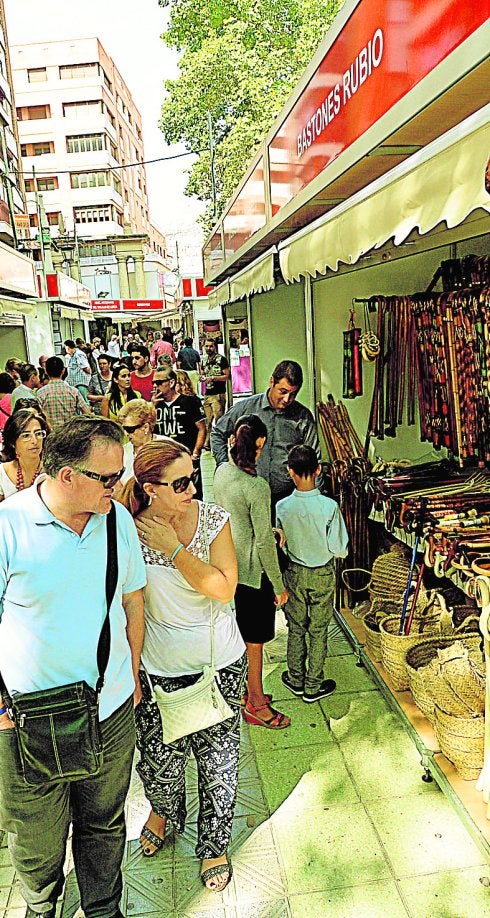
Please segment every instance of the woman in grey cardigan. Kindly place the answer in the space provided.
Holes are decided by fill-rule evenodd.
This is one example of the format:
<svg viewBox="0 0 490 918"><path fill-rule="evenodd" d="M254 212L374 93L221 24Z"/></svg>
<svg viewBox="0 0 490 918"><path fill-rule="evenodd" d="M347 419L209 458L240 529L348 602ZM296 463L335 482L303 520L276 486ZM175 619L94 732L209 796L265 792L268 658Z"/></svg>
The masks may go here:
<svg viewBox="0 0 490 918"><path fill-rule="evenodd" d="M276 730L290 726L290 718L271 707L271 696L264 694L262 680L263 644L274 637L276 607L285 603L288 597L279 567L274 534L271 524L271 494L269 484L257 475L256 464L266 440L267 430L261 419L253 414L238 419L231 439L230 460L217 469L214 481L214 499L229 512L232 534L238 561L238 584L235 597L237 623L246 645L249 665L248 688L242 713L248 723Z"/></svg>

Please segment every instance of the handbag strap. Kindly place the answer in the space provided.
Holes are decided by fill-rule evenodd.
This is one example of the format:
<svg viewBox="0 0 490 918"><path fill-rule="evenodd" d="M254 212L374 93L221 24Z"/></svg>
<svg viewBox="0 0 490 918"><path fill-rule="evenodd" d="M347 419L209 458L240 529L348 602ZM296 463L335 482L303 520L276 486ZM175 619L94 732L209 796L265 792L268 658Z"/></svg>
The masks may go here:
<svg viewBox="0 0 490 918"><path fill-rule="evenodd" d="M202 503L203 511L203 537L205 549L205 555L208 564L210 561L210 550L208 530L208 519L209 521L208 505L204 502ZM215 671L215 658L214 635L214 612L213 601L210 599L210 632L211 654L211 669Z"/></svg>
<svg viewBox="0 0 490 918"><path fill-rule="evenodd" d="M111 508L106 519L107 543L107 556L105 585L106 605L106 613L99 638L97 649L97 665L99 674L96 685L96 691L98 696L104 684L105 673L107 668L110 652L111 633L110 628L110 609L117 585L118 571L117 533L115 505L111 501ZM4 701L10 702L10 696L0 671L0 692Z"/></svg>

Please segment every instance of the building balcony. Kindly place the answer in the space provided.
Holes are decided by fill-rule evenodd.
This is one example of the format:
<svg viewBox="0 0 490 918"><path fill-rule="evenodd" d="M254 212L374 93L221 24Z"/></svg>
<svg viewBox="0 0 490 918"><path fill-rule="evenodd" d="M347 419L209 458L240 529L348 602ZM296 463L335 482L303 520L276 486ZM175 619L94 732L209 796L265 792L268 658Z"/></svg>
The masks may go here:
<svg viewBox="0 0 490 918"><path fill-rule="evenodd" d="M123 235L123 227L119 225L116 221L102 221L104 222L80 223L76 223L77 236L80 238L100 239L114 235Z"/></svg>
<svg viewBox="0 0 490 918"><path fill-rule="evenodd" d="M121 211L123 207L122 196L111 186L100 186L102 187L76 188L71 189L71 204L75 207L85 207L93 205L98 205L96 206L115 204Z"/></svg>

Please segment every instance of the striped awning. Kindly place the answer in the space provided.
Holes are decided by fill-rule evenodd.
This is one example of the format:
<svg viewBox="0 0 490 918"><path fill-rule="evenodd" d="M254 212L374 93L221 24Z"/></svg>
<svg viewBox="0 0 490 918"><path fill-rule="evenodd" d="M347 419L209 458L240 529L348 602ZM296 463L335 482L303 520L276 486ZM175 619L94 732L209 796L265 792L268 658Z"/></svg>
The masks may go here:
<svg viewBox="0 0 490 918"><path fill-rule="evenodd" d="M485 187L485 174L490 152L490 108L489 104L411 157L312 224L279 245L279 257L282 274L287 282L297 281L302 277L326 274L328 269L336 272L340 263L355 264L362 255L381 246L391 239L399 246L415 228L423 235L444 221L450 229L460 224L474 211L481 208L490 213L490 197Z"/></svg>

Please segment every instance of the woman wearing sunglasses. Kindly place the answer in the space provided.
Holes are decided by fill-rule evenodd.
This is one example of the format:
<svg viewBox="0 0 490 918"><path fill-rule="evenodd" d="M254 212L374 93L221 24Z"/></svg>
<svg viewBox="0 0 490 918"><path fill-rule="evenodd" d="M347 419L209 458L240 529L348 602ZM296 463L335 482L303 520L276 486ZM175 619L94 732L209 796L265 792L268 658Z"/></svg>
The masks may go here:
<svg viewBox="0 0 490 918"><path fill-rule="evenodd" d="M22 409L15 412L7 421L3 433L3 461L0 465L0 501L33 484L36 478L40 474L42 462L41 458L44 445L44 440L48 431L47 425L41 416L34 414L31 409Z"/></svg>
<svg viewBox="0 0 490 918"><path fill-rule="evenodd" d="M198 766L199 813L196 855L202 859L201 876L204 884L213 891L223 891L233 872L227 856L235 804L238 773L240 702L245 684L247 661L245 647L229 604L237 584L237 564L227 512L218 506L195 500L194 471L190 451L176 441L152 442L139 449L134 460L134 475L118 498L133 515L142 544L146 567L145 610L146 627L142 663L152 682L168 693L195 683L210 662L210 623L213 610L215 665L220 677L220 691L234 712L232 718L164 745L158 707L151 699L151 691L145 672L141 673L143 699L136 709L137 743L142 757L137 767L152 809L139 838L144 856L153 856L162 847L168 819L179 834L183 832L185 820L185 768L192 751Z"/></svg>
<svg viewBox="0 0 490 918"><path fill-rule="evenodd" d="M112 420L117 420L118 414L122 407L129 401L141 397L140 393L135 392L131 387L130 374L128 367L124 364L114 364L112 371L112 378L110 386L106 395L102 400L101 405L101 415Z"/></svg>
<svg viewBox="0 0 490 918"><path fill-rule="evenodd" d="M160 441L168 439L153 432L157 421L157 413L153 404L141 398L129 401L122 407L117 416L117 421L122 427L129 441L124 447L124 459L125 471L121 480L123 484L133 476L133 469L134 457L143 446L154 441Z"/></svg>

